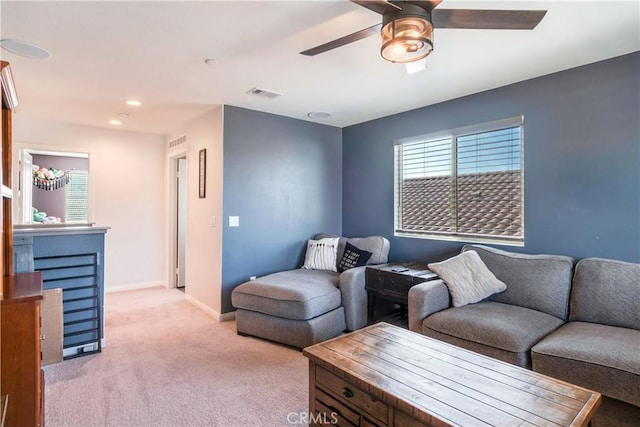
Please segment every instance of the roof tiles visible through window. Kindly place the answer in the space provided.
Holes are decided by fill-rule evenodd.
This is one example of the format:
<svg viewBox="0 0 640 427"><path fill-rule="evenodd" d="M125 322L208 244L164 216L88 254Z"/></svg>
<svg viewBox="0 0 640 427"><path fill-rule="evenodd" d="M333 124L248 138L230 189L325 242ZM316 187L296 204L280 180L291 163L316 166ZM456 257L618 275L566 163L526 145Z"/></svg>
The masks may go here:
<svg viewBox="0 0 640 427"><path fill-rule="evenodd" d="M498 236L520 237L522 228L520 171L507 171L462 175L458 177L458 233L465 233ZM409 231L453 232L453 222L451 216L451 176L406 179L403 184L403 196L402 229Z"/></svg>

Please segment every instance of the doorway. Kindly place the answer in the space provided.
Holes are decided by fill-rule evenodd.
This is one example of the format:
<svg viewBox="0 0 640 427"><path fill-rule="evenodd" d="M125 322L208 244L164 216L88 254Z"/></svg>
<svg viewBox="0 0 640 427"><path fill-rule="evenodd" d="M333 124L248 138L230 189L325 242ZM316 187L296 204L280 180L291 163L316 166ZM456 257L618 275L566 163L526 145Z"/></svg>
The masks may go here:
<svg viewBox="0 0 640 427"><path fill-rule="evenodd" d="M186 157L181 157L176 159L176 185L175 189L176 193L175 204L176 221L175 230L175 273L174 286L184 292L186 284L186 255L187 211L187 161Z"/></svg>

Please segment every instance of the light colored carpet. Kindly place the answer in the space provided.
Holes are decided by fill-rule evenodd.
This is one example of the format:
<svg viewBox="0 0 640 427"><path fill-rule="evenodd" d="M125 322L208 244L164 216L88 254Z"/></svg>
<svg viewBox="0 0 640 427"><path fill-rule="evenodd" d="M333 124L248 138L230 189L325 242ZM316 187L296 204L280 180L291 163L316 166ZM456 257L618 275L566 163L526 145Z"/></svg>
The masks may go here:
<svg viewBox="0 0 640 427"><path fill-rule="evenodd" d="M44 367L46 379L45 396L45 422L48 427L133 426L267 426L295 425L308 408L308 360L297 350L255 338L237 336L234 322L217 322L184 300L184 294L174 289L153 288L142 290L107 294L105 303L107 345L101 353L69 360Z"/></svg>

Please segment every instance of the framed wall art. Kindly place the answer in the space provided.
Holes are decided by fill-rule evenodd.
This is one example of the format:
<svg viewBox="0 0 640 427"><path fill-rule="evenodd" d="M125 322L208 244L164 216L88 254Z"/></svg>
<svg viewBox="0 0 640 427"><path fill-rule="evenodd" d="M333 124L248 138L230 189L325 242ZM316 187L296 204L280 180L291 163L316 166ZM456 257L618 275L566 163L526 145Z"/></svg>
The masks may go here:
<svg viewBox="0 0 640 427"><path fill-rule="evenodd" d="M199 152L199 198L206 198L206 149L201 149Z"/></svg>

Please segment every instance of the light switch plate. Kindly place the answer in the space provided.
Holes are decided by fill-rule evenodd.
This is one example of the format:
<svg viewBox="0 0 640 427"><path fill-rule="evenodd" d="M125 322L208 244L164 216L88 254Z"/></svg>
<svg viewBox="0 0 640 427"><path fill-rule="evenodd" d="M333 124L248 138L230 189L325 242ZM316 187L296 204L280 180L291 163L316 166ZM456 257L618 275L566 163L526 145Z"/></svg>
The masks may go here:
<svg viewBox="0 0 640 427"><path fill-rule="evenodd" d="M229 216L229 227L239 227L239 216Z"/></svg>

